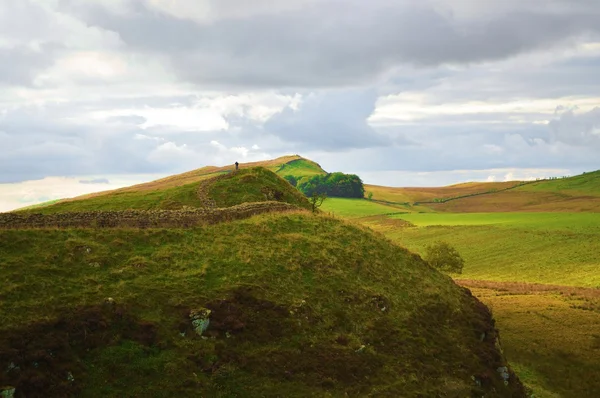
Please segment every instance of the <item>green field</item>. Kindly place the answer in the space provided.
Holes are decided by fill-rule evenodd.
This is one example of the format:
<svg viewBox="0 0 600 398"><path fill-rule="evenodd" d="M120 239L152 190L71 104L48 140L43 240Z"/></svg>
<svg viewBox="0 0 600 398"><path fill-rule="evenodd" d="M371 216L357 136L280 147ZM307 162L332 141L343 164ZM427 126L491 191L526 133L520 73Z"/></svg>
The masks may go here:
<svg viewBox="0 0 600 398"><path fill-rule="evenodd" d="M337 216L345 218L356 218L387 214L396 213L402 213L407 211L406 209L400 206L394 206L386 205L363 199L339 198L327 198L323 203L320 209L325 212Z"/></svg>
<svg viewBox="0 0 600 398"><path fill-rule="evenodd" d="M400 218L409 221L419 227L430 226L484 226L504 227L514 229L543 230L558 230L574 232L585 234L600 234L600 213L530 213L521 212L517 213L415 213L390 216L394 218Z"/></svg>
<svg viewBox="0 0 600 398"><path fill-rule="evenodd" d="M411 222L417 226L381 230L394 241L418 253L424 253L426 246L435 240L444 240L456 247L465 260L463 278L498 281L515 281L590 287L600 287L600 213L492 213L470 214L444 214L436 213L424 214L414 213L389 216ZM378 229L378 222L372 222L371 227Z"/></svg>

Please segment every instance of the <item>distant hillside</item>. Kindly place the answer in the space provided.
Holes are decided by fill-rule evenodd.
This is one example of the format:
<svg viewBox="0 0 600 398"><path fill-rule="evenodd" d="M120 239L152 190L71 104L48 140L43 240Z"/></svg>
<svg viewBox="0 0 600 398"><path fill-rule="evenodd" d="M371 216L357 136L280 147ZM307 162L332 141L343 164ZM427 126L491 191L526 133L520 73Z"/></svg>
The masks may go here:
<svg viewBox="0 0 600 398"><path fill-rule="evenodd" d="M373 200L394 205L405 205L409 211L471 212L545 211L600 211L600 170L572 177L537 181L479 182L464 183L443 187L418 187L398 188L370 185L365 185L365 191L373 193Z"/></svg>
<svg viewBox="0 0 600 398"><path fill-rule="evenodd" d="M198 198L198 191L202 182L230 173L236 169L234 165L220 167L210 166L146 183L120 189L90 194L70 199L50 202L46 204L17 210L19 212L48 214L62 212L104 210L124 210L129 209L148 210L159 209L174 210L186 207L200 207L206 205ZM240 177L248 170L260 167L270 170L271 174L276 173L281 176L292 175L298 178L326 172L316 163L298 156L288 156L268 161L240 164ZM277 191L286 192L285 198L291 200L293 204L300 205L297 191L281 178L275 179L270 178L268 185ZM236 200L249 201L266 200L263 195L254 194L245 198L237 197ZM267 174L262 172L261 178L266 178ZM272 184L279 185L278 189ZM305 199L301 207L305 206Z"/></svg>
<svg viewBox="0 0 600 398"><path fill-rule="evenodd" d="M509 190L483 195L462 198L441 204L431 204L431 208L437 211L452 212L498 212L521 211L545 212L550 211L573 212L579 211L586 212L600 212L600 170L572 177L531 182Z"/></svg>
<svg viewBox="0 0 600 398"><path fill-rule="evenodd" d="M526 397L521 384L500 353L498 336L490 312L467 291L411 253L367 230L330 218L303 213L259 216L250 219L188 229L50 229L0 230L0 250L2 257L0 295L0 386L17 388L15 396L40 397L194 397L319 396Z"/></svg>

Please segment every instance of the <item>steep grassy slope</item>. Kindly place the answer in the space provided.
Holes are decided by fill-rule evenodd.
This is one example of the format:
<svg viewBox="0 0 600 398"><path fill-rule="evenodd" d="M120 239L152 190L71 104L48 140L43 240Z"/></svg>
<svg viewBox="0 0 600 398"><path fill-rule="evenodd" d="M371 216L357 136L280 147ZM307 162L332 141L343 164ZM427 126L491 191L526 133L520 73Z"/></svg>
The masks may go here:
<svg viewBox="0 0 600 398"><path fill-rule="evenodd" d="M28 230L0 231L0 281L0 385L13 385L20 396L66 397L180 396L377 396L524 397L518 379L511 373L506 387L497 368L505 365L496 347L496 334L488 310L448 278L427 266L420 258L370 232L333 219L300 213L264 216L194 229ZM189 314L208 314L210 322L202 337L195 333Z"/></svg>

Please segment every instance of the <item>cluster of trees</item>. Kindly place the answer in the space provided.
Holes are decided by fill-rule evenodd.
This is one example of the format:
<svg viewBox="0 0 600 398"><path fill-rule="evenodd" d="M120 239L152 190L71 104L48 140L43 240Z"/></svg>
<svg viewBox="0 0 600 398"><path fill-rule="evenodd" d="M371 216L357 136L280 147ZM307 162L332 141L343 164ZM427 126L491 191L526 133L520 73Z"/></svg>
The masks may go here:
<svg viewBox="0 0 600 398"><path fill-rule="evenodd" d="M315 194L324 194L329 197L363 198L365 192L362 180L357 175L351 174L346 174L339 172L322 175L318 175L302 178L299 182L294 176L289 176L283 177L299 190L307 197L311 197Z"/></svg>

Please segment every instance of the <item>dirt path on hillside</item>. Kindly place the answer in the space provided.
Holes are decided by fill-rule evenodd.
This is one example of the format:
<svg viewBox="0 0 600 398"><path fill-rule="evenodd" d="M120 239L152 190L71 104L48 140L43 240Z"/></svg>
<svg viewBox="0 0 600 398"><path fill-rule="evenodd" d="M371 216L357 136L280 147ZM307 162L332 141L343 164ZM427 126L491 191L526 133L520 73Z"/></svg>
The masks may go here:
<svg viewBox="0 0 600 398"><path fill-rule="evenodd" d="M201 203L200 207L209 209L213 209L217 208L216 203L210 196L209 192L212 185L217 182L224 179L232 177L231 171L230 173L223 174L204 180L200 182L197 191L197 196Z"/></svg>

